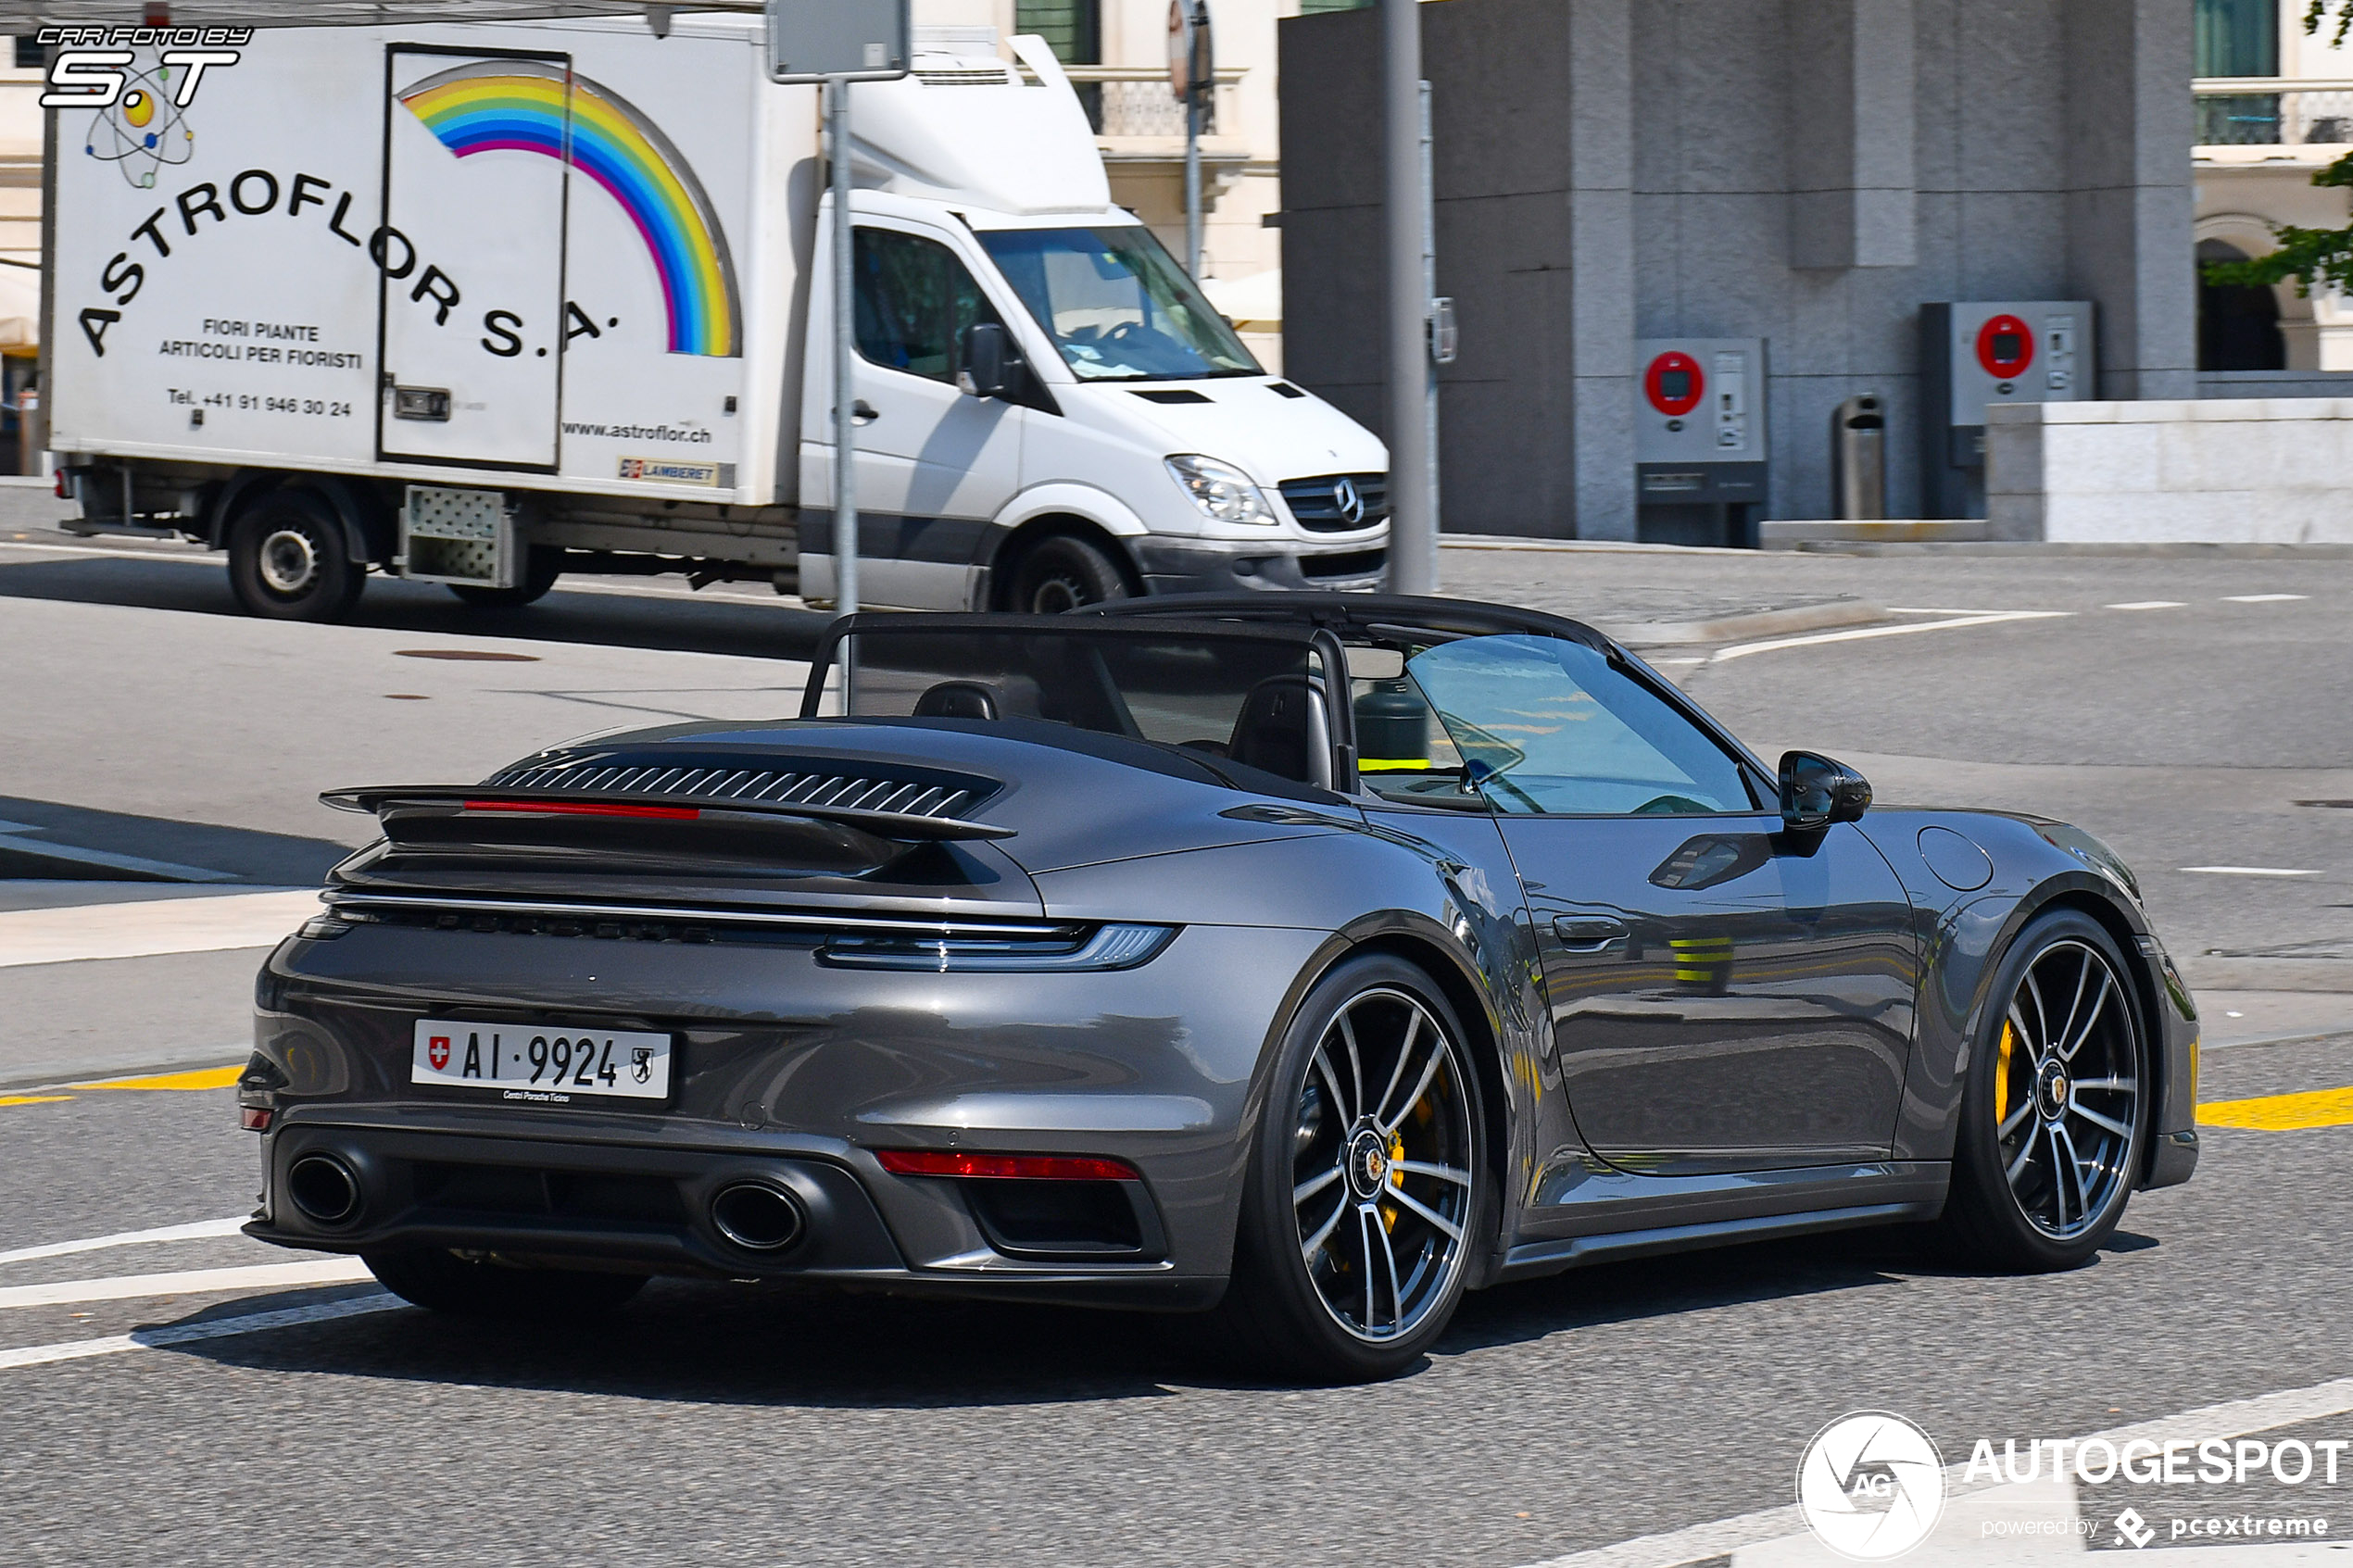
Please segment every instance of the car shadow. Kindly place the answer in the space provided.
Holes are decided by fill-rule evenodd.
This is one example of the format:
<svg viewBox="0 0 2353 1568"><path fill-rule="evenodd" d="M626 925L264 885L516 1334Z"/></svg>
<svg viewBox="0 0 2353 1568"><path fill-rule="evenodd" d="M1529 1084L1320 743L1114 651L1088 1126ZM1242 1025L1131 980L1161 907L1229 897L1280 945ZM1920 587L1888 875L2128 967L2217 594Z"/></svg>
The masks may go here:
<svg viewBox="0 0 2353 1568"><path fill-rule="evenodd" d="M1009 1304L950 1302L658 1280L627 1307L600 1319L531 1326L479 1323L407 1309L159 1348L245 1369L523 1388L685 1402L855 1409L926 1409L1068 1403L1169 1397L1179 1387L1290 1389L1300 1385L1244 1373L1219 1352L1208 1319ZM1419 1372L1454 1356L1607 1324L1726 1306L1898 1285L1901 1276L1942 1272L1905 1234L1863 1238L1852 1233L1590 1267L1473 1294ZM273 1311L298 1298L248 1298L208 1316Z"/></svg>

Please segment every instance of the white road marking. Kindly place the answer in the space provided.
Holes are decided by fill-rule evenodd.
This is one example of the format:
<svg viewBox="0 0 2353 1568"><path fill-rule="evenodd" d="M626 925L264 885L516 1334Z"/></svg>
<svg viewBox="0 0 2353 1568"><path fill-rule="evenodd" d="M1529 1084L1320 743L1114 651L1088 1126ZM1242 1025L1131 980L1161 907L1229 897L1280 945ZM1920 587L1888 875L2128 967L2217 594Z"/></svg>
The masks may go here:
<svg viewBox="0 0 2353 1568"><path fill-rule="evenodd" d="M2120 610L2148 610L2187 607L2181 601L2150 600L2112 603L2106 605L2106 608Z"/></svg>
<svg viewBox="0 0 2353 1568"><path fill-rule="evenodd" d="M1761 653L1793 647L1865 640L1941 630L1957 629L2016 621L2066 617L2073 612L2024 610L1969 612L1952 619L1800 635L1735 646L1718 650L1708 662L1715 663Z"/></svg>
<svg viewBox="0 0 2353 1568"><path fill-rule="evenodd" d="M350 1283L373 1277L358 1258L335 1257L321 1260L134 1275L0 1287L0 1310L141 1298L152 1297L295 1287Z"/></svg>
<svg viewBox="0 0 2353 1568"><path fill-rule="evenodd" d="M320 909L316 891L303 889L140 900L0 912L0 967L6 967L273 946Z"/></svg>
<svg viewBox="0 0 2353 1568"><path fill-rule="evenodd" d="M1673 1568L1759 1547L1812 1539L1794 1503L1545 1560L1526 1568ZM2227 1439L2353 1411L2353 1377L2217 1404L2147 1422L2092 1434L2078 1442L2103 1440L2119 1447L2130 1440ZM1948 1495L1957 1499L1995 1489L1985 1484L1965 1487L1965 1461L1946 1466ZM2262 1549L2238 1547L2229 1562L2259 1568L2266 1559L2247 1554ZM1790 1454L1790 1474L1794 1477L1798 1455Z"/></svg>
<svg viewBox="0 0 2353 1568"><path fill-rule="evenodd" d="M2192 873L2264 877L2305 877L2322 874L2317 870L2221 865L2206 865L2179 868L2180 872Z"/></svg>
<svg viewBox="0 0 2353 1568"><path fill-rule="evenodd" d="M222 1237L237 1235L249 1217L242 1215L0 1251L0 1265L78 1254L125 1246Z"/></svg>
<svg viewBox="0 0 2353 1568"><path fill-rule="evenodd" d="M2225 602L2246 603L2266 603L2307 600L2309 596L2300 594L2271 593L2222 596Z"/></svg>
<svg viewBox="0 0 2353 1568"><path fill-rule="evenodd" d="M146 1329L123 1335L0 1350L0 1370L15 1369L244 1335L397 1309L407 1304L390 1293L373 1293L346 1299L266 1312Z"/></svg>

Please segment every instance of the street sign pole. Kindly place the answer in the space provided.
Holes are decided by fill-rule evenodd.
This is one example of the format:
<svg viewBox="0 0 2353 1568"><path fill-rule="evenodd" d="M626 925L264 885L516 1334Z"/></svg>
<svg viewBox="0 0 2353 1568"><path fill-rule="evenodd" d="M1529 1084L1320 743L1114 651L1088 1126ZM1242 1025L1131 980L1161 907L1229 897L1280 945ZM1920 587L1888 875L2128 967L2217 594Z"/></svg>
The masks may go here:
<svg viewBox="0 0 2353 1568"><path fill-rule="evenodd" d="M832 252L834 438L833 513L836 616L849 615L859 609L859 542L855 477L854 276L853 234L850 218L851 181L849 79L837 76L825 81L828 156L834 221Z"/></svg>
<svg viewBox="0 0 2353 1568"><path fill-rule="evenodd" d="M1388 425L1391 507L1389 588L1402 594L1434 594L1439 586L1436 521L1430 495L1431 475L1428 404L1430 302L1423 262L1424 235L1420 0L1384 0L1385 244L1388 295Z"/></svg>
<svg viewBox="0 0 2353 1568"><path fill-rule="evenodd" d="M774 82L820 85L823 95L832 211L833 532L836 617L859 609L859 544L855 477L856 433L853 232L851 220L852 147L849 89L853 82L894 80L907 75L911 57L909 0L766 0L769 76Z"/></svg>
<svg viewBox="0 0 2353 1568"><path fill-rule="evenodd" d="M1171 0L1168 22L1170 85L1185 109L1186 136L1184 170L1186 229L1185 262L1188 272L1196 278L1201 275L1202 246L1202 205L1199 143L1214 83L1214 49L1207 0Z"/></svg>

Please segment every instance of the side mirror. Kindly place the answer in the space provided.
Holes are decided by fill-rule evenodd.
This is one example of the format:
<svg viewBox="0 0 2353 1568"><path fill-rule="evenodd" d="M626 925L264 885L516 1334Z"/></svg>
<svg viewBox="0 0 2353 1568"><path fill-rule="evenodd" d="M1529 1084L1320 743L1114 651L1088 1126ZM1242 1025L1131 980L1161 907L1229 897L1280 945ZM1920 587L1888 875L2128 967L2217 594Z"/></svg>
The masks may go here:
<svg viewBox="0 0 2353 1568"><path fill-rule="evenodd" d="M1854 770L1830 758L1808 752L1790 751L1780 759L1779 785L1780 812L1789 830L1795 832L1818 832L1836 822L1859 821L1872 801L1872 791L1867 780Z"/></svg>
<svg viewBox="0 0 2353 1568"><path fill-rule="evenodd" d="M1009 393L1019 359L1004 325L995 322L978 322L965 329L961 345L961 367L956 377L960 392L976 397L1003 397Z"/></svg>

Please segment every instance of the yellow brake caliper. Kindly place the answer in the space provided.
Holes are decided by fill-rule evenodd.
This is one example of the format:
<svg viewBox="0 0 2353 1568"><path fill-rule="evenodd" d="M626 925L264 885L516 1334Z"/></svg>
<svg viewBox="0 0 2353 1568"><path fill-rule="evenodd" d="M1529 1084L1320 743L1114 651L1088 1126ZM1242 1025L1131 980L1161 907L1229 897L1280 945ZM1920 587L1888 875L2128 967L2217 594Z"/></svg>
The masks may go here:
<svg viewBox="0 0 2353 1568"><path fill-rule="evenodd" d="M2007 1120L2010 1076L2015 1041L2013 1026L2006 1020L2000 1038L1997 1055L1994 1114L1997 1127Z"/></svg>
<svg viewBox="0 0 2353 1568"><path fill-rule="evenodd" d="M1397 1163L1405 1157L1401 1131L1393 1134L1388 1152L1390 1160L1388 1181L1390 1185L1403 1189L1402 1173L1397 1168ZM1399 1217L1400 1209L1384 1203L1379 1210L1386 1231L1392 1232Z"/></svg>

